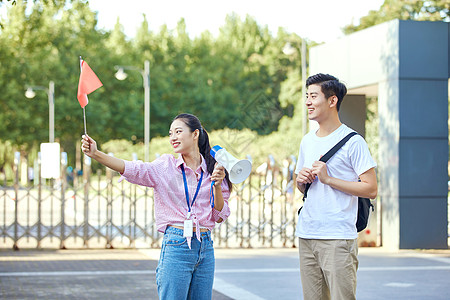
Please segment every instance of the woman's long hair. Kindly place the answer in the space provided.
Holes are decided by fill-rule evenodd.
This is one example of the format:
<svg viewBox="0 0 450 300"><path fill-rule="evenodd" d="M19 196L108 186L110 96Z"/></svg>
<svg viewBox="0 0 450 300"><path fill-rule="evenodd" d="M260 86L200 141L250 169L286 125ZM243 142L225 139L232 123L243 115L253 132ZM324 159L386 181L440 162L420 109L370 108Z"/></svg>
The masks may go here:
<svg viewBox="0 0 450 300"><path fill-rule="evenodd" d="M216 161L210 154L211 147L209 141L209 137L207 131L203 128L199 119L194 115L185 113L181 113L172 120L174 121L178 119L182 120L189 128L191 132L193 132L198 129L199 131L198 147L200 152L204 158L206 162L208 173L212 175ZM229 178L229 173L225 170L226 175L225 178L230 191L232 190L232 184Z"/></svg>

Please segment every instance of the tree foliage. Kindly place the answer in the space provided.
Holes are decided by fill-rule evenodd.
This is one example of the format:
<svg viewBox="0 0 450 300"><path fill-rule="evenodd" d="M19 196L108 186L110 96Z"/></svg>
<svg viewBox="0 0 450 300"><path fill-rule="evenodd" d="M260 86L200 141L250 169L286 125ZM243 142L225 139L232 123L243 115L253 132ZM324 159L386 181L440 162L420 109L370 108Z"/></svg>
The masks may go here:
<svg viewBox="0 0 450 300"><path fill-rule="evenodd" d="M188 112L198 115L208 131L227 128L240 130L246 128L260 134L268 134L277 130L282 117L292 117L294 104L298 101L300 63L299 56L289 57L281 52L287 40L295 45L301 45L301 38L280 29L276 36L272 35L266 26L261 26L249 16L243 19L233 14L228 16L218 36L214 38L207 30L199 37L191 39L187 33L185 21L181 19L173 31L164 26L157 30L150 28L145 15L135 37L131 40L125 35L119 18L114 29L110 31L97 29L97 14L90 9L88 2L79 0L27 1L16 0L14 4L2 1L0 5L7 6L7 17L0 21L0 99L2 106L0 113L0 137L3 142L18 148L25 153L37 148L40 143L48 141L48 106L46 89L50 81L55 81L55 137L69 154L69 158L74 156L75 146L83 131L83 114L76 98L79 75L79 56L86 60L105 86L90 95L86 113L88 132L101 143L114 139L122 139L136 144L143 141L144 96L143 81L139 69L143 69L145 60L150 60L151 104L151 137L166 136L172 118L180 112ZM114 76L116 71L115 66L132 66L138 70L128 70L128 79L119 82ZM40 86L45 90L36 90L36 96L29 100L23 95L27 86ZM264 113L256 117L248 113L258 110ZM0 159L0 166L6 162Z"/></svg>
<svg viewBox="0 0 450 300"><path fill-rule="evenodd" d="M446 0L386 0L385 1L378 11L374 10L370 11L367 16L362 17L357 25L351 24L344 27L343 31L346 35L384 22L396 19L404 20L435 21L450 21L450 2Z"/></svg>

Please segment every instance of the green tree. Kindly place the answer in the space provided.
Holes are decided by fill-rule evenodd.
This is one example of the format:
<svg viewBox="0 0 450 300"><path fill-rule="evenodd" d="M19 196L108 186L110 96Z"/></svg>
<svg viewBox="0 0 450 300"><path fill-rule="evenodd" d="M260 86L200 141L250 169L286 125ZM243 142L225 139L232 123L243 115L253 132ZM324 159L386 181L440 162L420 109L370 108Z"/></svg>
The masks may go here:
<svg viewBox="0 0 450 300"><path fill-rule="evenodd" d="M367 16L362 17L357 25L351 24L344 27L343 31L346 35L381 23L395 19L405 20L438 21L450 21L450 2L447 0L385 0L385 1L378 11L374 10L370 11Z"/></svg>
<svg viewBox="0 0 450 300"><path fill-rule="evenodd" d="M103 34L95 30L96 22L96 15L89 8L87 4L81 1L72 1L70 7L63 1L39 2L29 3L30 11L26 10L26 2L17 0L17 4L8 10L8 17L0 34L0 52L2 64L0 70L0 91L3 110L0 118L5 121L0 124L0 134L4 140L11 140L14 144L24 146L27 150L35 147L37 143L48 141L48 105L46 92L37 91L35 99L25 99L24 93L26 85L48 87L49 81L55 81L55 136L65 148L73 149L74 141L79 139L83 126L81 109L76 99L76 92L79 75L79 55L88 60L100 61L105 55L101 42ZM96 125L97 114L103 116L97 120L104 120L105 110L98 101L92 101L87 109L88 121L91 117L92 123ZM94 69L98 75L102 73L101 64L94 63ZM91 99L97 98L95 94Z"/></svg>
<svg viewBox="0 0 450 300"><path fill-rule="evenodd" d="M83 114L76 98L79 75L79 56L86 60L105 86L89 95L89 104L86 108L87 130L100 144L113 139L122 139L136 144L143 141L144 94L142 75L129 69L126 81L118 81L114 76L114 66L133 66L136 70L143 69L144 60L150 60L151 69L151 137L166 136L171 119L180 112L190 112L199 116L209 131L230 127L236 129L248 128L261 134L268 134L278 129L280 120L285 116L286 124L292 115L296 114L294 108L298 101L300 60L283 54L282 49L287 40L300 44L301 39L282 30L274 38L265 26L261 26L249 16L242 20L236 15L229 15L217 39L207 31L195 39L189 38L185 22L182 18L174 30L169 30L165 25L157 30L150 29L145 15L134 39L127 39L118 18L115 28L111 31L97 30L97 15L89 7L88 2L79 0L67 1L19 1L8 8L8 14L0 33L0 99L3 105L0 114L0 134L2 141L25 152L35 151L40 143L48 140L48 109L47 96L44 91L37 91L34 99L25 98L24 93L27 85L47 87L50 80L55 82L55 137L69 154L69 159L74 158L75 146L83 131ZM257 120L249 112L260 113Z"/></svg>
<svg viewBox="0 0 450 300"><path fill-rule="evenodd" d="M215 52L221 64L219 68L221 77L219 82L223 87L222 91L224 104L228 103L232 109L221 113L226 124L235 119L244 120L230 125L231 128L241 129L247 127L261 134L267 134L277 129L282 110L278 98L281 83L285 78L285 73L280 75L276 69L272 68L274 60L278 59L281 48L277 51L272 51L271 44L272 37L266 27L259 26L249 15L242 21L236 14L227 16L225 25L220 30L220 34L217 40ZM255 117L248 114L260 108L267 110L267 113Z"/></svg>

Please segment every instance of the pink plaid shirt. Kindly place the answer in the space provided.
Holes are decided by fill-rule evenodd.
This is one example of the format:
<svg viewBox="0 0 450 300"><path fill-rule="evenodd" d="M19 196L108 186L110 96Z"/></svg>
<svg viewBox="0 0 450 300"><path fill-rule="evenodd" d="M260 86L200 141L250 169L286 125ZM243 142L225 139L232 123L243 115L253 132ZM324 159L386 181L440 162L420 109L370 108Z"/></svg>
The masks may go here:
<svg viewBox="0 0 450 300"><path fill-rule="evenodd" d="M188 210L185 193L183 177L180 165L184 164L185 171L188 185L189 197L191 203L197 187L201 172L203 169L203 177L200 189L197 197L191 210L191 219L202 227L212 230L219 219L226 220L230 214L230 210L228 205L228 201L230 194L229 189L225 180L221 184L224 201L224 206L220 212L210 206L210 195L211 181L204 158L202 156L202 162L198 169L194 171L185 164L181 154L177 160L173 155L165 154L152 162L146 163L139 161L125 161L125 169L123 174L121 180L124 178L131 183L154 188L155 216L157 230L163 233L168 225L177 225L182 224L186 219ZM197 179L196 173L199 175Z"/></svg>

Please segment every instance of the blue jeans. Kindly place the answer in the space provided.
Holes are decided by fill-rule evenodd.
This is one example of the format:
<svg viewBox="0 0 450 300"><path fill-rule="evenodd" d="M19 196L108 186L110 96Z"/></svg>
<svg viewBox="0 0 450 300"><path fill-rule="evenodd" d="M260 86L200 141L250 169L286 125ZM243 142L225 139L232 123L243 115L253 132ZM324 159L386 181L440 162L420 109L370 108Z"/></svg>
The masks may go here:
<svg viewBox="0 0 450 300"><path fill-rule="evenodd" d="M158 291L159 299L173 300L192 299L211 299L214 276L215 264L214 250L210 232L201 232L202 241L200 243L195 237L195 232L191 242L191 249L189 249L186 238L183 237L183 230L172 227L167 227L163 238L160 257L156 273L156 280Z"/></svg>

